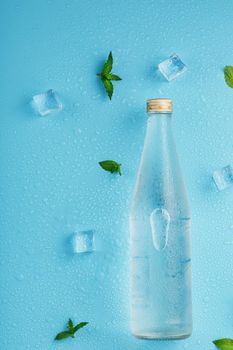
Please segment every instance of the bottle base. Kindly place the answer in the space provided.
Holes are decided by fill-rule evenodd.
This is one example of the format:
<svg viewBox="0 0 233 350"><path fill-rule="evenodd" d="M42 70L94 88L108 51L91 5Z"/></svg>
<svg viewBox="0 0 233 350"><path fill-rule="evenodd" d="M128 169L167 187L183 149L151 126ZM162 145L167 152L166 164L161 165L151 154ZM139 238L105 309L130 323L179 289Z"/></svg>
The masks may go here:
<svg viewBox="0 0 233 350"><path fill-rule="evenodd" d="M132 332L132 335L137 338L139 339L152 340L181 340L187 338L191 336L191 332L185 333L176 334L167 332L168 333L162 332L148 332L136 333Z"/></svg>

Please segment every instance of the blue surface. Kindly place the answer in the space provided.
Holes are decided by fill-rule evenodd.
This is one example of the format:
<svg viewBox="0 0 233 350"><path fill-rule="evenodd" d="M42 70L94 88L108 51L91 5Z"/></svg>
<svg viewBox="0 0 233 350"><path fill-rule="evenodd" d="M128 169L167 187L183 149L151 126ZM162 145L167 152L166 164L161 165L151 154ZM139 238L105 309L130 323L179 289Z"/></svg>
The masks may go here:
<svg viewBox="0 0 233 350"><path fill-rule="evenodd" d="M1 211L0 222L0 281L0 350L93 349L97 350L202 349L214 349L211 340L221 337L233 337L233 310L232 281L233 245L226 242L233 242L233 188L218 193L210 180L213 170L233 162L233 90L226 86L223 77L223 66L233 64L232 45L232 23L233 3L229 1L152 1L91 1L59 0L55 1L1 0L0 7L1 56L0 61L0 121L0 155L1 161L0 184ZM174 129L178 151L191 204L193 224L193 296L194 330L192 337L184 341L160 342L137 340L129 334L129 238L128 219L131 197L143 143L146 122L145 99L154 97L171 97L174 101ZM49 89L54 88L60 95L65 106L61 113L42 118L33 114L28 106L31 96ZM77 227L95 228L98 249L93 255L74 257L69 252L69 237ZM96 75L111 49L114 57L114 72L124 79L116 83L113 101L109 101ZM173 52L177 53L188 67L188 71L176 80L168 83L156 71L155 66ZM77 338L58 343L52 341L57 332L61 331L70 316L76 321L89 321L89 326L81 330ZM109 158L122 162L123 176L112 176L98 167L98 161Z"/></svg>

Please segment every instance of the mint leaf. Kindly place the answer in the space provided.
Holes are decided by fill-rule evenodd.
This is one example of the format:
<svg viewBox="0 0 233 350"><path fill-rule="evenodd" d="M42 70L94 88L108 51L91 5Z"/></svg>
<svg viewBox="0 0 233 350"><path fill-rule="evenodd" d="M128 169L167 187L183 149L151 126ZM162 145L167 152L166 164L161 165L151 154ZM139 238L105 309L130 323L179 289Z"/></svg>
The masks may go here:
<svg viewBox="0 0 233 350"><path fill-rule="evenodd" d="M213 342L217 348L221 349L222 350L233 350L233 339L228 338L225 338L221 339L213 341Z"/></svg>
<svg viewBox="0 0 233 350"><path fill-rule="evenodd" d="M84 327L89 323L87 322L82 322L78 324L74 327L74 333L75 333L80 329Z"/></svg>
<svg viewBox="0 0 233 350"><path fill-rule="evenodd" d="M102 79L102 81L104 85L106 91L110 99L111 100L113 92L113 85L110 80L104 79Z"/></svg>
<svg viewBox="0 0 233 350"><path fill-rule="evenodd" d="M112 52L110 51L108 58L106 62L103 67L102 72L103 75L105 75L111 72L112 68L113 62Z"/></svg>
<svg viewBox="0 0 233 350"><path fill-rule="evenodd" d="M55 338L55 340L60 340L65 339L69 337L71 337L74 335L69 331L63 331L65 332L58 333Z"/></svg>
<svg viewBox="0 0 233 350"><path fill-rule="evenodd" d="M117 171L118 172L121 177L122 175L121 168L121 164L118 164Z"/></svg>
<svg viewBox="0 0 233 350"><path fill-rule="evenodd" d="M99 162L99 164L105 171L109 171L109 172L113 173L117 172L120 176L122 175L121 170L121 164L120 164L115 161L111 160L107 160Z"/></svg>
<svg viewBox="0 0 233 350"><path fill-rule="evenodd" d="M225 66L224 69L224 76L226 84L230 87L233 88L233 66Z"/></svg>
<svg viewBox="0 0 233 350"><path fill-rule="evenodd" d="M70 332L73 332L74 327L73 322L71 319L69 319L68 324L68 328Z"/></svg>
<svg viewBox="0 0 233 350"><path fill-rule="evenodd" d="M106 77L108 80L117 81L122 80L120 77L114 74L110 74L112 73L108 74L107 73Z"/></svg>
<svg viewBox="0 0 233 350"><path fill-rule="evenodd" d="M111 81L117 81L122 80L120 77L115 74L112 74L111 72L113 63L113 59L112 52L110 52L107 60L103 66L101 73L98 73L97 76L99 76L104 86L110 100L111 100L113 93L113 85Z"/></svg>
<svg viewBox="0 0 233 350"><path fill-rule="evenodd" d="M55 340L62 340L70 337L74 338L75 337L75 333L81 328L82 328L88 324L88 322L82 322L78 324L74 327L73 321L70 318L67 325L68 331L64 331L59 333L56 335Z"/></svg>

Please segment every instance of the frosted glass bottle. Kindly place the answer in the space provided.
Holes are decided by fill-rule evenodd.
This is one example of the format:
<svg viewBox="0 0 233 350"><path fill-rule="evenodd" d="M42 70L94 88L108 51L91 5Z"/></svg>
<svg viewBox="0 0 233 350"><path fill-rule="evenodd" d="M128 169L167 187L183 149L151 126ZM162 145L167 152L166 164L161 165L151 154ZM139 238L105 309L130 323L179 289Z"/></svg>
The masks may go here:
<svg viewBox="0 0 233 350"><path fill-rule="evenodd" d="M168 99L153 99L147 101L148 121L145 140L130 216L131 266L131 327L133 335L140 338L157 339L176 339L188 337L192 331L191 280L190 215L186 194L181 175L172 132L172 101Z"/></svg>

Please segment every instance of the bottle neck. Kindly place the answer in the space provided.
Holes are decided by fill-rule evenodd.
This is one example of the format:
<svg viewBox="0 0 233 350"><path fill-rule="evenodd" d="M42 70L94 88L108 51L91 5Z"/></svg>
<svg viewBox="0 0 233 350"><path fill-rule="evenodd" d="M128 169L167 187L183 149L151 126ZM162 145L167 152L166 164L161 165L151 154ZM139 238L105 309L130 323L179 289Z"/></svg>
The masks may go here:
<svg viewBox="0 0 233 350"><path fill-rule="evenodd" d="M155 130L152 132L159 132L159 136L161 137L165 137L165 134L169 135L172 131L172 113L167 113L169 112L163 113L165 112L161 113L148 113L148 127L149 125L150 129Z"/></svg>
<svg viewBox="0 0 233 350"><path fill-rule="evenodd" d="M148 113L147 128L145 147L147 147L151 150L149 151L156 150L157 153L164 154L168 152L166 150L173 152L174 148L174 142L172 130L172 122L171 113Z"/></svg>
<svg viewBox="0 0 233 350"><path fill-rule="evenodd" d="M170 118L172 117L172 113L170 112L149 112L151 113L147 113L149 119L150 118L161 117Z"/></svg>

